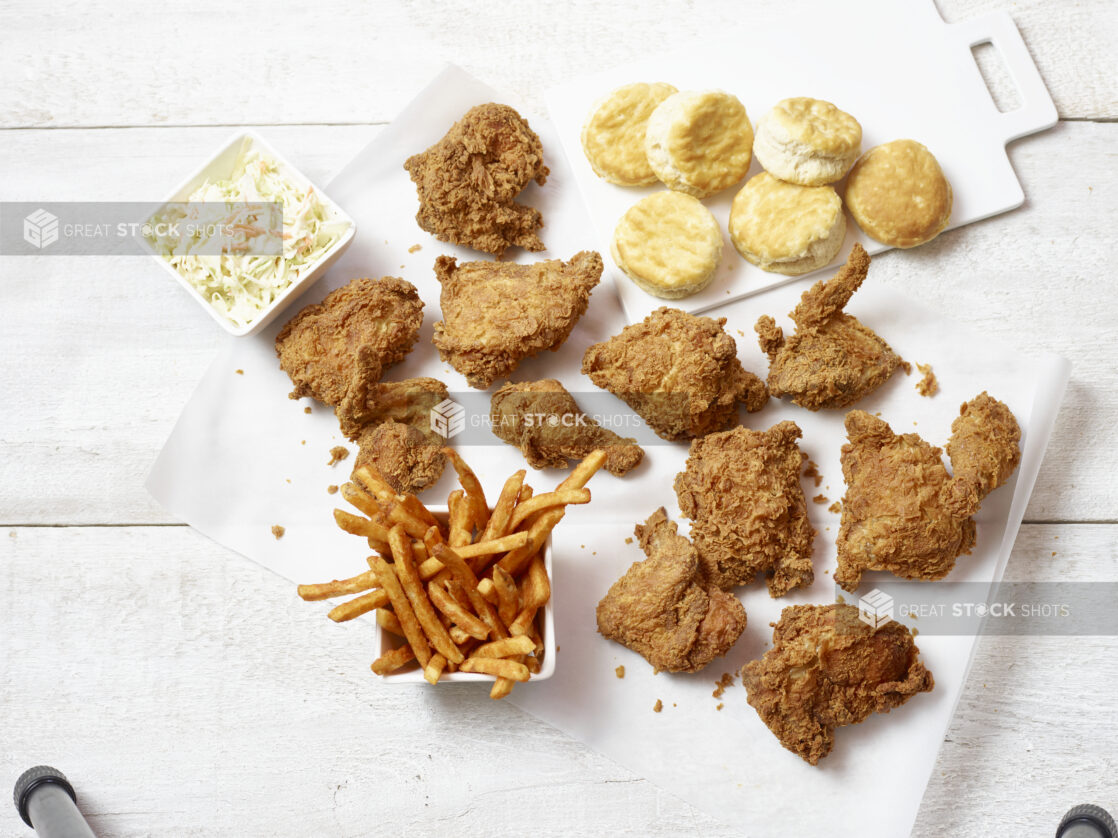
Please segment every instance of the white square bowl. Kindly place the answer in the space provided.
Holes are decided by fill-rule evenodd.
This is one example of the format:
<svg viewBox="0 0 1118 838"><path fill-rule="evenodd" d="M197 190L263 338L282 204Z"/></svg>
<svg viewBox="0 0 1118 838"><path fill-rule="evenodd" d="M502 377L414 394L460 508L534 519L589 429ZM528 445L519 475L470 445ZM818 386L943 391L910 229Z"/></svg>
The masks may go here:
<svg viewBox="0 0 1118 838"><path fill-rule="evenodd" d="M225 179L231 175L243 145L247 142L275 161L285 178L302 188L313 188L330 219L347 223L348 228L338 241L314 262L302 267L302 274L287 288L253 321L243 326L236 326L219 312L166 260L149 247L153 257L211 316L228 333L238 337L256 334L270 324L286 307L319 278L347 249L354 238L356 226L352 218L256 133L250 130L240 130L231 136L212 157L183 180L163 202L156 215L168 204L187 201L190 195L207 180Z"/></svg>
<svg viewBox="0 0 1118 838"><path fill-rule="evenodd" d="M556 665L556 646L553 608L554 594L542 608L543 619L540 631L544 649L540 672L531 675L529 684L550 678L554 673ZM397 684L428 684L417 661L413 661L393 672L380 677L384 682ZM495 676L481 673L444 672L438 683L491 682L496 680ZM375 641L379 656L405 644L405 640L381 628L378 623ZM553 584L552 539L550 533L543 549L543 555L549 583ZM448 508L436 506L428 510L444 525L448 518Z"/></svg>

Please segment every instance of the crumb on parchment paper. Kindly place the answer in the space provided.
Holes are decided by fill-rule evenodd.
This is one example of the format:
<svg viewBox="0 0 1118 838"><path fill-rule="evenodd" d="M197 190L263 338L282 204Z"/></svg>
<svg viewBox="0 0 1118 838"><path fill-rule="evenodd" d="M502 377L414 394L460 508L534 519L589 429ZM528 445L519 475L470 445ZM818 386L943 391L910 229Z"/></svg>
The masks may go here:
<svg viewBox="0 0 1118 838"><path fill-rule="evenodd" d="M625 669L624 665L618 665L615 670L615 674L618 679L623 679L625 676Z"/></svg>
<svg viewBox="0 0 1118 838"><path fill-rule="evenodd" d="M820 505L829 503L829 499L824 494L820 493L812 498L813 502Z"/></svg>
<svg viewBox="0 0 1118 838"><path fill-rule="evenodd" d="M841 501L836 501L828 507L828 511L834 514L841 514L842 505Z"/></svg>
<svg viewBox="0 0 1118 838"><path fill-rule="evenodd" d="M271 527L271 531L275 539L278 540L284 536L285 532L285 527L277 524Z"/></svg>
<svg viewBox="0 0 1118 838"><path fill-rule="evenodd" d="M653 711L657 713L661 712L663 708L663 704L661 700L657 699L653 707Z"/></svg>
<svg viewBox="0 0 1118 838"><path fill-rule="evenodd" d="M734 681L734 674L726 671L715 684L715 689L712 693L712 697L717 698L721 698L726 688L733 685Z"/></svg>
<svg viewBox="0 0 1118 838"><path fill-rule="evenodd" d="M916 389L921 396L930 397L935 395L939 390L939 384L930 364L924 364L916 363L917 368L923 376L915 385Z"/></svg>
<svg viewBox="0 0 1118 838"><path fill-rule="evenodd" d="M723 710L724 704L721 702L717 704L715 709L719 711Z"/></svg>
<svg viewBox="0 0 1118 838"><path fill-rule="evenodd" d="M235 370L235 374L244 376L244 370L239 368Z"/></svg>
<svg viewBox="0 0 1118 838"><path fill-rule="evenodd" d="M900 368L904 371L906 375L911 375L912 371L912 364L906 361L901 360L900 364Z"/></svg>
<svg viewBox="0 0 1118 838"><path fill-rule="evenodd" d="M810 478L814 481L814 484L817 488L821 484L823 479L818 470L817 464L812 460L808 460L807 465L803 472L803 476Z"/></svg>
<svg viewBox="0 0 1118 838"><path fill-rule="evenodd" d="M305 406L303 412L306 414L311 414L313 409L309 406Z"/></svg>
<svg viewBox="0 0 1118 838"><path fill-rule="evenodd" d="M349 450L343 446L335 446L330 449L331 458L326 465L332 466L341 461L346 459L349 455Z"/></svg>
<svg viewBox="0 0 1118 838"><path fill-rule="evenodd" d="M338 485L330 484L326 490L328 494L332 495L336 494L339 490Z"/></svg>
<svg viewBox="0 0 1118 838"><path fill-rule="evenodd" d="M631 537L626 537L625 540L625 544L629 545L633 543L633 538Z"/></svg>
<svg viewBox="0 0 1118 838"><path fill-rule="evenodd" d="M417 243L408 248L408 253L416 253L422 249L422 245Z"/></svg>

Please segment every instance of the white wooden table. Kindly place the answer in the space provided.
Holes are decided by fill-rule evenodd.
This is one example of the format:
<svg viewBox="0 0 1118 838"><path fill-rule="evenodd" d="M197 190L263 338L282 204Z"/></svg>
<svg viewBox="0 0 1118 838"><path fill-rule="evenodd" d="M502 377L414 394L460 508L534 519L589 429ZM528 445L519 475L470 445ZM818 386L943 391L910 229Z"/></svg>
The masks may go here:
<svg viewBox="0 0 1118 838"><path fill-rule="evenodd" d="M292 586L168 518L142 489L144 475L222 337L206 315L146 260L134 258L0 258L0 389L7 393L0 419L0 787L37 762L54 762L73 777L89 820L100 836L454 834L731 835L735 832L530 717L474 691L454 690L452 715L421 690L369 691L367 665L371 626L333 626L297 601ZM650 5L631 0L503 4L487 0L232 4L210 0L181 4L2 1L0 5L0 200L151 200L159 197L237 125L255 125L313 179L324 182L379 131L441 62L449 60L541 108L544 87L591 64L622 62L673 40L690 41L714 21L742 26L769 16L811 13L808 0ZM1028 200L1019 211L946 234L926 248L880 257L873 276L1004 342L1062 353L1073 361L1072 382L1006 577L1097 581L1118 579L1118 396L1114 248L1118 198L1118 9L1112 0L937 0L945 19L955 21L1002 8L1013 14L1058 106L1060 125L1010 148ZM1088 799L1118 810L1118 645L1113 638L985 638L922 806L916 835L1050 834L1065 808ZM12 808L0 803L0 834L24 834Z"/></svg>

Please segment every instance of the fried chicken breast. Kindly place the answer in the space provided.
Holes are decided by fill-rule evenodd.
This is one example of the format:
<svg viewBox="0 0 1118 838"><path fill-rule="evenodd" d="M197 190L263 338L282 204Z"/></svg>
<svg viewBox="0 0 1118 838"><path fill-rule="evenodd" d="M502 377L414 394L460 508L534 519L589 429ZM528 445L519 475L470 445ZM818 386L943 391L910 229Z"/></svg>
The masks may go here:
<svg viewBox="0 0 1118 838"><path fill-rule="evenodd" d="M600 279L604 265L598 252L582 251L567 262L552 260L526 265L496 262L472 262L457 264L454 258L440 255L433 268L442 287L441 300L443 319L434 325L434 341L441 358L465 376L470 386L486 390L496 379L510 375L522 359L561 346L587 308L590 294Z"/></svg>
<svg viewBox="0 0 1118 838"><path fill-rule="evenodd" d="M773 632L773 647L758 660L750 662L740 671L750 704L784 747L814 766L833 749L835 727L860 723L874 713L886 713L908 701L914 694L932 691L935 679L919 659L919 652L907 627L893 621L874 629L860 620L857 607L843 604L790 606L785 608Z"/></svg>
<svg viewBox="0 0 1118 838"><path fill-rule="evenodd" d="M692 438L723 429L736 419L738 402L744 402L749 413L762 409L769 396L763 381L742 367L733 338L724 331L725 318L698 317L674 308L662 307L638 323L625 327L618 335L589 347L583 357L582 370L597 385L625 401L661 437L670 441Z"/></svg>
<svg viewBox="0 0 1118 838"><path fill-rule="evenodd" d="M755 326L761 349L770 357L767 385L772 396L789 395L795 404L810 410L847 407L882 385L904 362L878 335L842 310L868 274L870 258L860 244L855 243L846 265L828 282L819 281L806 291L790 316L796 325L796 333L786 340L781 329L769 315L761 316Z"/></svg>
<svg viewBox="0 0 1118 838"><path fill-rule="evenodd" d="M800 472L806 457L796 444L802 432L794 422L784 421L763 432L739 427L692 441L685 470L676 477L675 489L683 516L692 519L691 536L707 579L724 590L752 582L758 573L767 573L770 596L779 597L798 587L810 586L814 579L812 557L815 532L809 522L805 497L800 482Z"/></svg>
<svg viewBox="0 0 1118 838"><path fill-rule="evenodd" d="M416 341L422 320L423 303L412 283L396 277L386 277L379 279L356 279L328 294L321 303L305 306L278 333L274 343L281 367L290 377L295 387L289 396L294 400L308 395L332 407L340 404L353 381L359 351L365 348L378 363L378 371L403 359Z"/></svg>
<svg viewBox="0 0 1118 838"><path fill-rule="evenodd" d="M642 462L644 451L631 439L626 439L601 426L581 411L576 401L560 382L553 378L533 382L507 383L495 392L491 400L491 421L494 432L503 441L520 448L532 468L567 468L571 459L581 459L597 449L603 449L607 456L605 467L611 474L621 476Z"/></svg>
<svg viewBox="0 0 1118 838"><path fill-rule="evenodd" d="M420 227L440 240L501 256L509 246L520 246L532 252L545 248L536 233L544 225L539 212L514 200L529 182L545 183L549 170L544 164L541 141L523 118L510 106L488 103L471 108L440 141L425 151L409 158L404 165L416 185L420 206L416 219Z"/></svg>
<svg viewBox="0 0 1118 838"><path fill-rule="evenodd" d="M678 534L676 524L668 520L662 506L642 525L636 525L635 534L647 558L632 564L626 573L614 583L597 607L597 626L602 635L631 649L646 658L656 671L693 672L700 670L716 657L724 655L739 638L746 625L746 614L739 600L705 580L695 551L690 542Z"/></svg>
<svg viewBox="0 0 1118 838"><path fill-rule="evenodd" d="M903 578L929 580L944 578L953 568L957 557L970 552L975 542L975 524L972 518L985 495L1006 481L1020 460L1020 428L1007 406L983 393L961 407L949 445L955 475L949 476L938 449L915 434L896 435L886 422L863 411L851 411L846 417L848 443L843 446L841 460L846 487L837 544L838 564L834 580L848 591L856 591L865 570L885 570Z"/></svg>

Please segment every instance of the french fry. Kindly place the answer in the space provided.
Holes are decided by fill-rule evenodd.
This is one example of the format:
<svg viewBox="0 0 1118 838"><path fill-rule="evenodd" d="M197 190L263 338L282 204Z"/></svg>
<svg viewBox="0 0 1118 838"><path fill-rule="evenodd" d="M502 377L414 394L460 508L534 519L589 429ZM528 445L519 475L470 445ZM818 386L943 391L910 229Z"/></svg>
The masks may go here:
<svg viewBox="0 0 1118 838"><path fill-rule="evenodd" d="M406 536L402 525L398 524L389 531L389 541L395 561L394 569L401 585L414 610L418 622L435 650L449 661L460 664L464 657L454 643L439 619L423 585L414 562L410 539Z"/></svg>
<svg viewBox="0 0 1118 838"><path fill-rule="evenodd" d="M509 625L516 617L519 603L519 596L515 580L506 572L496 565L493 570L492 581L498 597L498 615L505 625Z"/></svg>
<svg viewBox="0 0 1118 838"><path fill-rule="evenodd" d="M594 474L605 464L607 458L605 450L597 449L589 454L578 464L567 478L561 482L558 488L560 490L583 488Z"/></svg>
<svg viewBox="0 0 1118 838"><path fill-rule="evenodd" d="M473 525L473 515L471 505L462 489L452 491L448 499L448 532L447 541L450 546L457 549L471 542L471 529Z"/></svg>
<svg viewBox="0 0 1118 838"><path fill-rule="evenodd" d="M497 563L500 567L514 577L518 576L531 559L543 546L552 529L556 526L565 514L563 507L553 508L543 512L540 516L531 526L529 533L529 540L527 544L510 552Z"/></svg>
<svg viewBox="0 0 1118 838"><path fill-rule="evenodd" d="M435 547L434 554L451 572L464 590L473 609L494 634L498 638L508 636L507 630L490 604L477 590L478 581L474 572L454 550L445 545L440 544Z"/></svg>
<svg viewBox="0 0 1118 838"><path fill-rule="evenodd" d="M335 508L334 513L335 521L342 530L348 533L369 538L381 544L387 544L388 529L382 525L369 519Z"/></svg>
<svg viewBox="0 0 1118 838"><path fill-rule="evenodd" d="M391 611L385 608L376 609L376 623L384 630L401 637L405 637L403 629L396 615Z"/></svg>
<svg viewBox="0 0 1118 838"><path fill-rule="evenodd" d="M444 570L444 565L438 559L432 558L428 558L419 565L419 576L425 581L430 580Z"/></svg>
<svg viewBox="0 0 1118 838"><path fill-rule="evenodd" d="M397 495L395 500L401 504L409 513L429 526L439 526L438 521L414 494Z"/></svg>
<svg viewBox="0 0 1118 838"><path fill-rule="evenodd" d="M440 450L451 462L457 474L461 484L473 506L474 523L479 531L484 531L488 523L489 515L489 509L483 489L475 474L456 451L449 447L445 447Z"/></svg>
<svg viewBox="0 0 1118 838"><path fill-rule="evenodd" d="M377 499L386 500L392 498L396 494L387 481L374 466L367 464L354 470L351 476L370 494Z"/></svg>
<svg viewBox="0 0 1118 838"><path fill-rule="evenodd" d="M462 649L466 643L474 639L457 625L452 625L448 628L448 632L455 643Z"/></svg>
<svg viewBox="0 0 1118 838"><path fill-rule="evenodd" d="M514 636L520 636L528 634L532 630L537 611L550 599L550 583L547 577L546 568L541 557L537 555L533 558L522 587L521 598L524 604L523 609L512 622L508 625L510 634Z"/></svg>
<svg viewBox="0 0 1118 838"><path fill-rule="evenodd" d="M424 678L431 684L437 684L448 662L446 658L441 654L437 654L433 655L427 666L424 669Z"/></svg>
<svg viewBox="0 0 1118 838"><path fill-rule="evenodd" d="M478 590L489 602L492 606L499 606L500 600L492 578L484 578L479 581Z"/></svg>
<svg viewBox="0 0 1118 838"><path fill-rule="evenodd" d="M459 671L466 672L482 673L521 682L529 680L530 674L525 664L507 659L470 657L459 665Z"/></svg>
<svg viewBox="0 0 1118 838"><path fill-rule="evenodd" d="M397 669L415 659L415 653L411 646L406 643L398 648L387 652L371 664L371 669L375 674L384 675Z"/></svg>
<svg viewBox="0 0 1118 838"><path fill-rule="evenodd" d="M426 667L431 657L430 647L409 600L393 567L379 557L376 561L376 572L385 592L386 592L407 639L422 667Z"/></svg>
<svg viewBox="0 0 1118 838"><path fill-rule="evenodd" d="M531 638L526 636L504 638L483 644L475 649L471 654L470 658L505 658L517 655L526 655L534 651L535 645Z"/></svg>
<svg viewBox="0 0 1118 838"><path fill-rule="evenodd" d="M299 585L297 589L298 594L304 601L317 601L344 595L361 593L377 586L376 575L370 570L349 578L323 583Z"/></svg>
<svg viewBox="0 0 1118 838"><path fill-rule="evenodd" d="M489 697L494 700L498 700L508 696L516 682L510 679L499 677L494 683L490 691Z"/></svg>
<svg viewBox="0 0 1118 838"><path fill-rule="evenodd" d="M591 496L589 490L584 488L556 491L534 496L531 500L518 504L513 512L509 525L510 529L515 531L526 520L535 514L549 508L560 506L589 503Z"/></svg>
<svg viewBox="0 0 1118 838"><path fill-rule="evenodd" d="M530 655L525 658L524 662L526 666L531 674L538 674L541 668L541 662L539 658L533 655Z"/></svg>
<svg viewBox="0 0 1118 838"><path fill-rule="evenodd" d="M522 503L526 502L534 496L534 490L530 485L524 484L521 489L517 502Z"/></svg>
<svg viewBox="0 0 1118 838"><path fill-rule="evenodd" d="M519 497L526 471L521 469L508 478L503 487L484 531L479 541L485 542L495 540L507 534L510 529L508 522Z"/></svg>
<svg viewBox="0 0 1118 838"><path fill-rule="evenodd" d="M528 542L529 537L527 532L516 532L494 539L486 541L480 541L454 548L462 558L467 559L510 551L524 545Z"/></svg>
<svg viewBox="0 0 1118 838"><path fill-rule="evenodd" d="M385 607L390 603L387 593L382 588L378 588L339 605L328 612L328 617L335 622L346 622L371 611Z"/></svg>
<svg viewBox="0 0 1118 838"><path fill-rule="evenodd" d="M439 529L429 525L425 522L411 513L401 501L391 500L384 504L384 515L390 525L401 524L406 532L410 537L423 540L428 529Z"/></svg>
<svg viewBox="0 0 1118 838"><path fill-rule="evenodd" d="M383 515L375 497L366 492L359 486L351 482L347 482L340 487L341 495L348 502L371 519L376 520Z"/></svg>
<svg viewBox="0 0 1118 838"><path fill-rule="evenodd" d="M480 640L485 640L491 632L485 623L465 610L450 593L433 581L428 587L428 593L433 604L467 635Z"/></svg>

